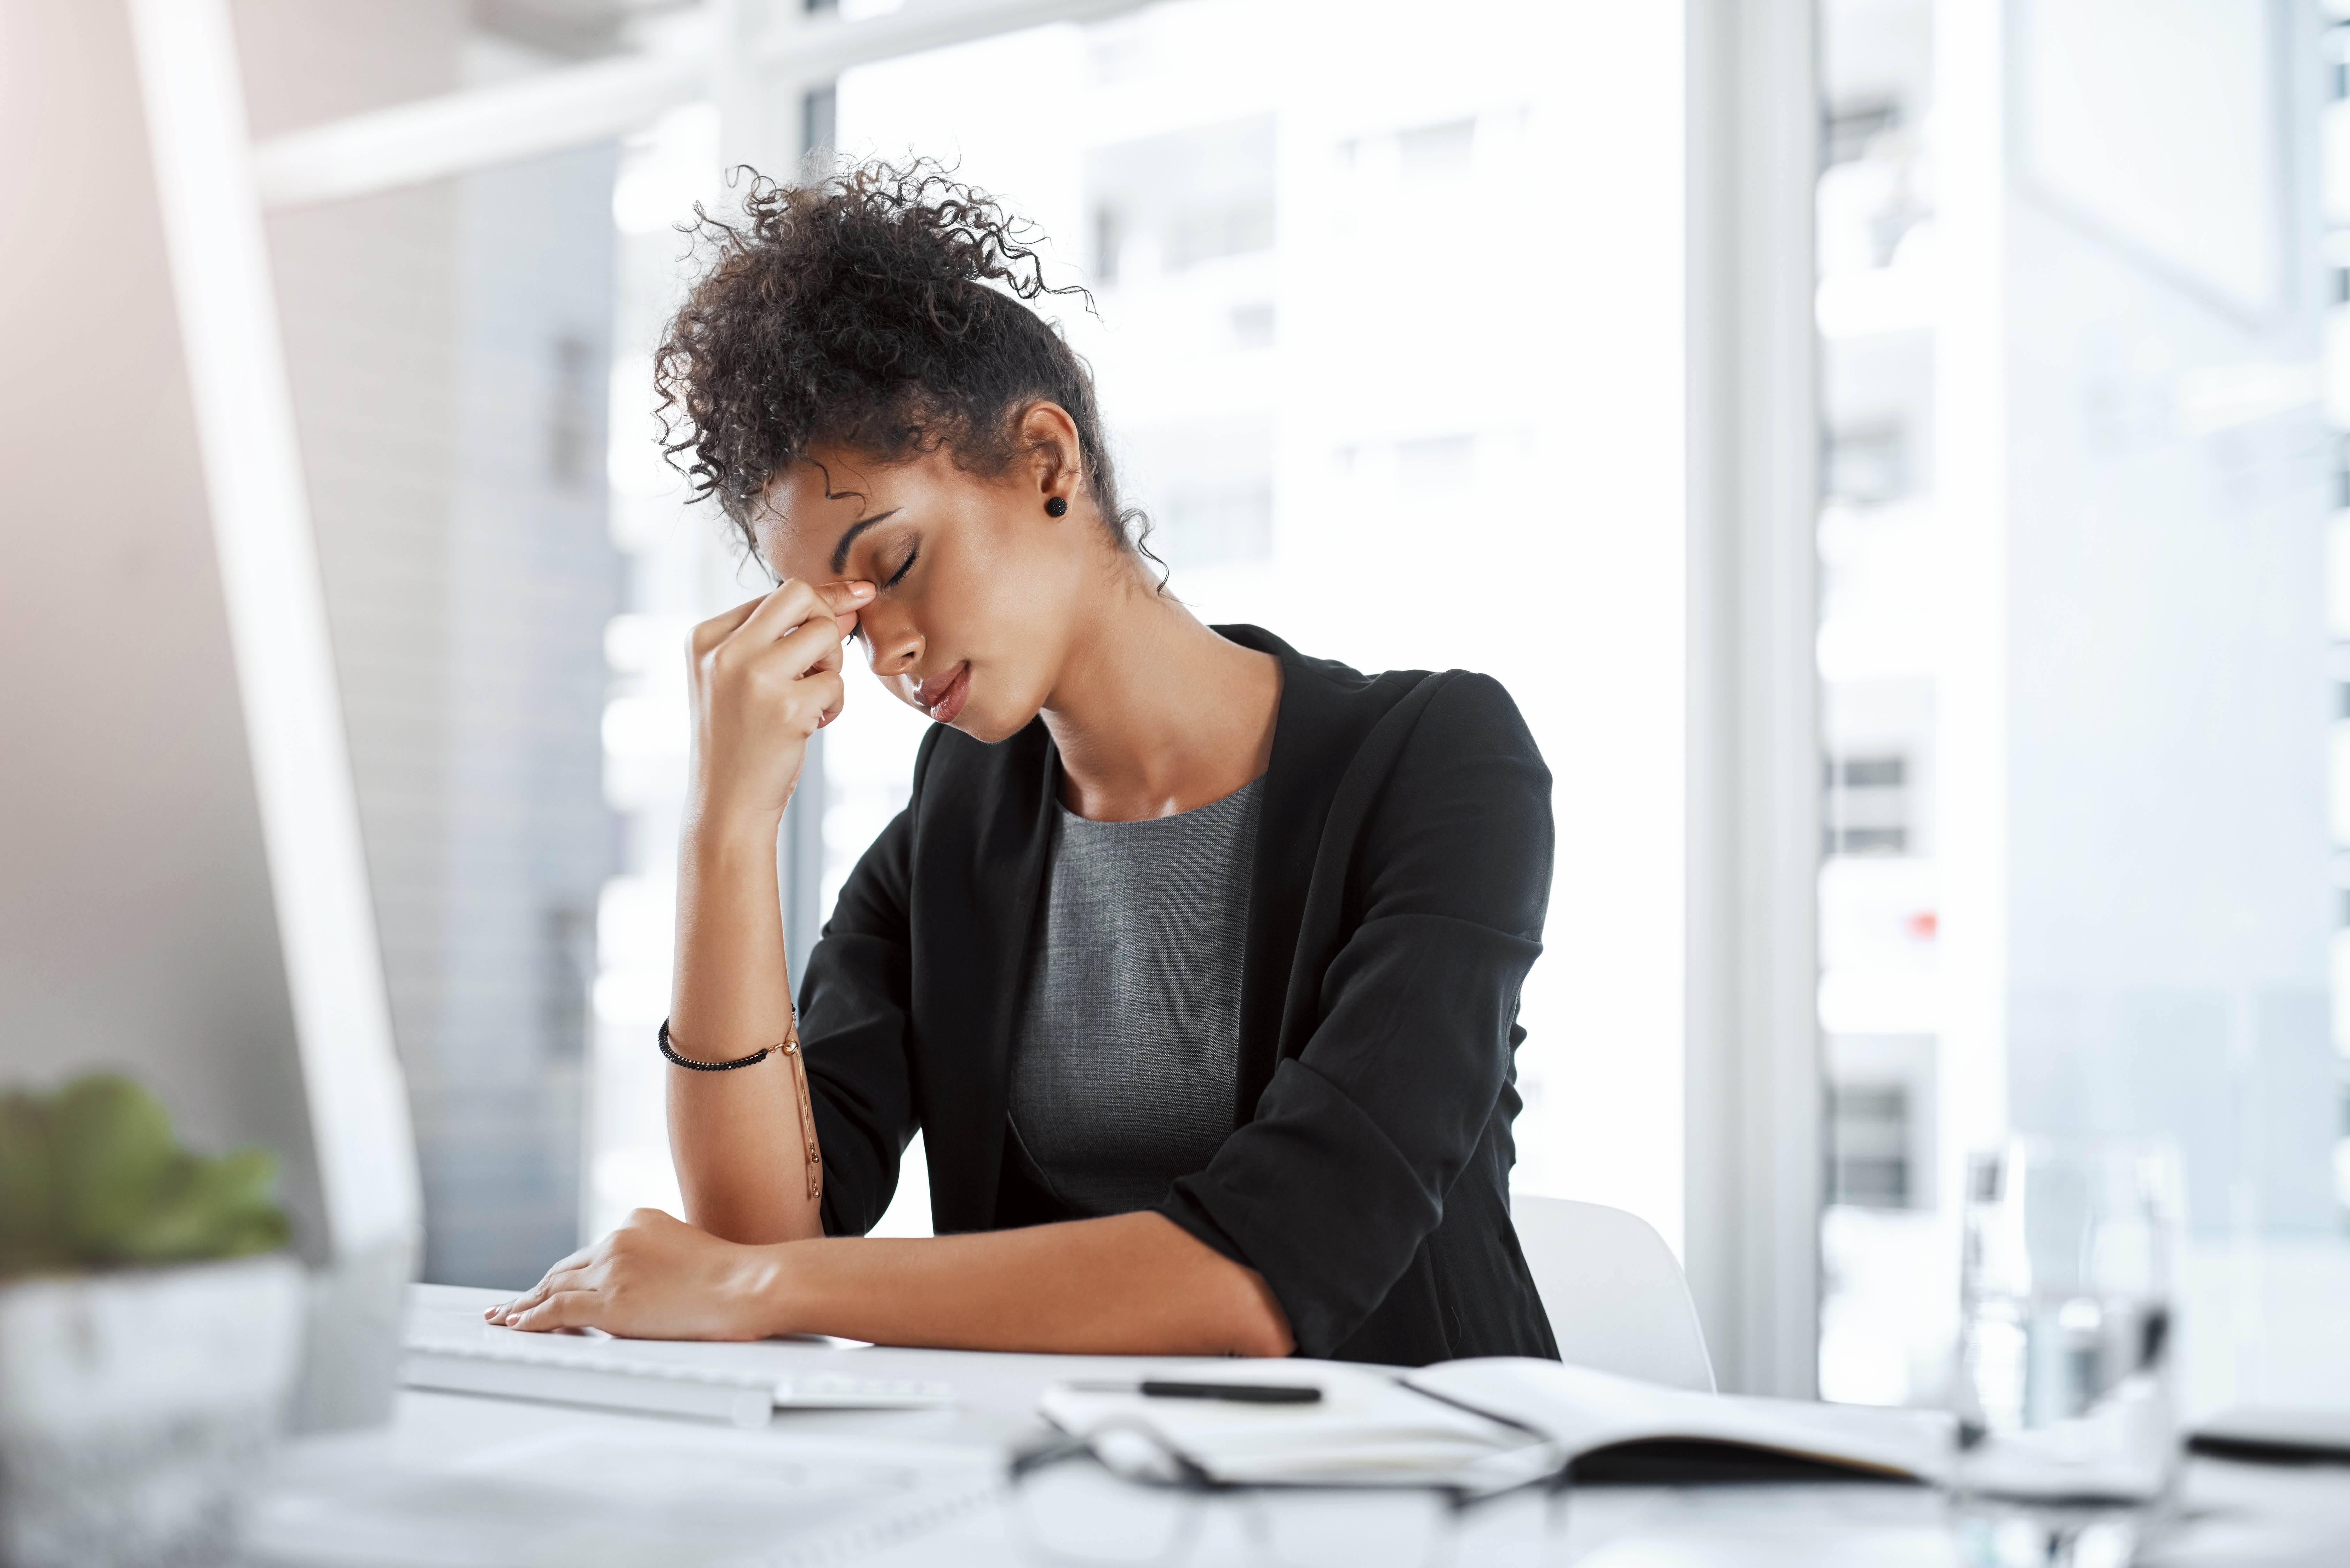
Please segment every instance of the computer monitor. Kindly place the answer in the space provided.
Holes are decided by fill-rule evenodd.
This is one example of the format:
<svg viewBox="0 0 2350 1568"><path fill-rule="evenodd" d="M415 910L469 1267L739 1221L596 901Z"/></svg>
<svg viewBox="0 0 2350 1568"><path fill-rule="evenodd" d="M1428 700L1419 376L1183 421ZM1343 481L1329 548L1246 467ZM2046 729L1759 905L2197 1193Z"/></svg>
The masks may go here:
<svg viewBox="0 0 2350 1568"><path fill-rule="evenodd" d="M0 132L19 153L0 172L12 239L0 257L0 1081L43 1085L99 1067L128 1071L163 1097L192 1147L264 1143L281 1156L283 1198L315 1287L297 1424L311 1429L364 1424L388 1412L421 1210L408 1106L392 1040L264 245L224 5L8 5L12 46L0 53Z"/></svg>

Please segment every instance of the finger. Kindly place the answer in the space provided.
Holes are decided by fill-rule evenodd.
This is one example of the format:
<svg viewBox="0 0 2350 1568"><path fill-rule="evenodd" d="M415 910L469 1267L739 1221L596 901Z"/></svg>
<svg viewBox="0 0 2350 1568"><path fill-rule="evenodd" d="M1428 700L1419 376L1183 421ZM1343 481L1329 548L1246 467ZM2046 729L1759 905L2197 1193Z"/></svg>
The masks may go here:
<svg viewBox="0 0 2350 1568"><path fill-rule="evenodd" d="M590 1241L588 1245L550 1262L545 1274L538 1275L538 1282L508 1303L503 1303L497 1312L511 1312L527 1300L543 1297L558 1277L594 1263L597 1249L605 1245L600 1241Z"/></svg>
<svg viewBox="0 0 2350 1568"><path fill-rule="evenodd" d="M875 591L870 582L850 581L816 586L799 579L788 579L759 603L738 628L745 636L782 639L814 617L855 613L872 599Z"/></svg>
<svg viewBox="0 0 2350 1568"><path fill-rule="evenodd" d="M817 710L833 704L829 694L813 709L806 705L818 697L816 690L800 683L837 675L844 666L846 643L834 618L815 615L773 643L737 640L715 656L721 660L733 662L744 672L755 668L765 670L765 678L785 677L772 689L784 694L794 711L812 721Z"/></svg>
<svg viewBox="0 0 2350 1568"><path fill-rule="evenodd" d="M584 1277L586 1264L554 1270L530 1291L498 1308L491 1316L491 1322L505 1323L516 1314L529 1310L560 1291L576 1287Z"/></svg>
<svg viewBox="0 0 2350 1568"><path fill-rule="evenodd" d="M588 1275L581 1272L567 1276L565 1281L552 1290L515 1303L505 1314L494 1321L497 1326L515 1327L549 1300L591 1288Z"/></svg>
<svg viewBox="0 0 2350 1568"><path fill-rule="evenodd" d="M817 722L817 728L823 728L838 717L845 705L845 681L837 669L823 677L814 678L826 681L826 687L819 691L823 703Z"/></svg>
<svg viewBox="0 0 2350 1568"><path fill-rule="evenodd" d="M823 585L817 590L819 596L838 618L853 621L858 612L871 601L877 590L872 583L863 580L851 579Z"/></svg>
<svg viewBox="0 0 2350 1568"><path fill-rule="evenodd" d="M689 655L696 659L714 648L739 628L761 606L769 595L747 601L695 626L689 639Z"/></svg>
<svg viewBox="0 0 2350 1568"><path fill-rule="evenodd" d="M600 1326L597 1320L601 1314L602 1302L595 1293L584 1290L571 1290L556 1294L524 1314L508 1326L525 1332L543 1332L556 1329Z"/></svg>
<svg viewBox="0 0 2350 1568"><path fill-rule="evenodd" d="M757 602L728 638L730 653L747 643L763 644L780 639L806 621L810 616L828 610L812 587L801 579L786 579Z"/></svg>
<svg viewBox="0 0 2350 1568"><path fill-rule="evenodd" d="M806 677L823 671L837 671L842 668L845 646L844 636L833 617L815 617L806 621L776 644L778 655L795 676Z"/></svg>
<svg viewBox="0 0 2350 1568"><path fill-rule="evenodd" d="M543 1298L556 1276L583 1267L594 1258L597 1248L591 1246L580 1249L560 1260L549 1268L537 1284L520 1295L494 1304L484 1311L484 1319L495 1321L536 1300Z"/></svg>
<svg viewBox="0 0 2350 1568"><path fill-rule="evenodd" d="M578 1248L573 1252L560 1259L547 1270L542 1281L559 1272L578 1268L589 1262L595 1258L601 1244L601 1241Z"/></svg>
<svg viewBox="0 0 2350 1568"><path fill-rule="evenodd" d="M879 590L871 584L859 579L824 585L818 588L818 597L831 609L839 637L845 640L854 632L863 609L870 604Z"/></svg>

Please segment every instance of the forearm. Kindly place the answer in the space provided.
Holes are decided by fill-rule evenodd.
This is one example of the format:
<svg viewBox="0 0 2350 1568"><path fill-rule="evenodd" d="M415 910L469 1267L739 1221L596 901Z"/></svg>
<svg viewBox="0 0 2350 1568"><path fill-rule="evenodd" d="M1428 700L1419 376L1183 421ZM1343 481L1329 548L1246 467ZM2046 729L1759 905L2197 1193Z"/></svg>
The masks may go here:
<svg viewBox="0 0 2350 1568"><path fill-rule="evenodd" d="M726 1061L780 1044L792 1033L791 982L785 956L776 877L774 822L754 817L726 821L696 819L686 829L680 859L678 948L671 1023L672 1043L679 1054L701 1061ZM766 1243L821 1235L818 1199L809 1178L813 1125L806 1119L795 1063L779 1050L749 1067L716 1073L669 1068L668 1128L687 1219L714 1235L738 1242Z"/></svg>
<svg viewBox="0 0 2350 1568"><path fill-rule="evenodd" d="M1260 1275L1208 1248L1161 1215L1141 1212L1095 1220L921 1240L829 1239L778 1246L762 1291L772 1309L769 1332L819 1333L893 1345L1000 1351L1175 1355L1284 1355L1294 1348L1286 1319Z"/></svg>

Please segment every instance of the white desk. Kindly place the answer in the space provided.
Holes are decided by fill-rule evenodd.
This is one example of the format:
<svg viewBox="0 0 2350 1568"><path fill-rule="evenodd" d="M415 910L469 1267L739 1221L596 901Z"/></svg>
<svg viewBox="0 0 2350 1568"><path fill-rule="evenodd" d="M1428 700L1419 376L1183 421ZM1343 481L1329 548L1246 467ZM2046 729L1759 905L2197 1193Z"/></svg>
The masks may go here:
<svg viewBox="0 0 2350 1568"><path fill-rule="evenodd" d="M1205 1498L1126 1486L1085 1461L1043 1470L1015 1495L1002 1483L1005 1454L1043 1436L1034 1402L1050 1380L1135 1373L1119 1360L771 1344L747 1349L788 1369L951 1382L962 1403L946 1410L779 1413L764 1430L406 1390L389 1431L295 1444L281 1461L255 1511L251 1568L545 1564L561 1568L816 1563L1030 1565L1040 1563L1295 1563L1299 1568L1421 1568L1430 1562L1507 1565L1885 1564L1948 1568L1956 1563L1934 1495L1923 1489L1858 1485L1663 1490L1606 1489L1574 1493L1560 1517L1535 1498L1502 1499L1455 1518L1420 1494ZM2199 1461L2189 1473L2189 1525L2150 1561L2161 1568L2338 1568L2350 1562L2350 1469L2272 1470ZM414 1326L441 1334L470 1329L497 1293L419 1286L411 1311Z"/></svg>

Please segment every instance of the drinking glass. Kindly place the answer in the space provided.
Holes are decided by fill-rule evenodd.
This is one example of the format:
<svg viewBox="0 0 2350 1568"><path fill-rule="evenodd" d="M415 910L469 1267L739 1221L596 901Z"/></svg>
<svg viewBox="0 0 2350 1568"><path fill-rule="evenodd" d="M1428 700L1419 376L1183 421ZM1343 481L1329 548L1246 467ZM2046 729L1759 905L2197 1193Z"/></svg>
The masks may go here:
<svg viewBox="0 0 2350 1568"><path fill-rule="evenodd" d="M2061 1565L2120 1568L2169 1509L2176 1473L2173 1304L2183 1210L2178 1158L2163 1145L2019 1138L1970 1159L1965 1215L1960 1363L1953 1385L1958 1438L1950 1483L1952 1515L1964 1560L1981 1568Z"/></svg>

